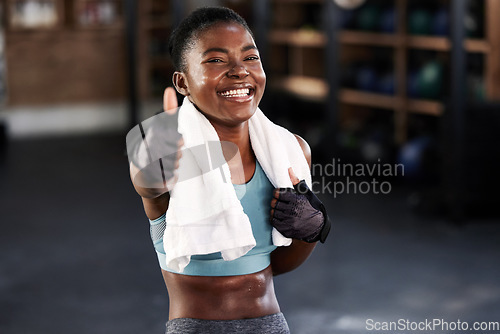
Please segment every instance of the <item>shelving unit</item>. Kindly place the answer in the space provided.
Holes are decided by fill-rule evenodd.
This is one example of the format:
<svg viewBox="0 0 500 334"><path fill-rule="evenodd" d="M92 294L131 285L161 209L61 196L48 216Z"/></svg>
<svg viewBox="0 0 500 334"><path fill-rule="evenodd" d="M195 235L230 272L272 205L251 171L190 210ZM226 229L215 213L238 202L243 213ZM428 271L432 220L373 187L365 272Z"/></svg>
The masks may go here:
<svg viewBox="0 0 500 334"><path fill-rule="evenodd" d="M410 1L396 1L394 5L396 10L397 24L395 34L372 33L368 32L344 30L340 32L338 39L341 45L353 45L369 47L385 47L392 48L396 86L395 95L390 97L362 92L357 92L346 89L341 90L339 96L341 102L349 104L369 106L377 108L392 109L395 113L394 119L395 131L395 141L400 145L407 140L408 117L409 113L417 113L438 116L442 115L446 107L442 101L438 100L412 99L407 96L408 55L411 50L423 50L449 53L452 49L452 43L450 37L443 37L410 35L406 30L406 18L408 14L408 6ZM500 73L498 69L500 61L496 50L500 47L500 39L499 35L500 27L494 17L495 13L500 13L500 5L499 1L484 0L486 21L485 30L486 34L483 39L473 39L467 38L463 43L463 47L467 53L481 53L488 59L487 64L484 68L483 73L488 99L500 99L500 86L498 80Z"/></svg>
<svg viewBox="0 0 500 334"><path fill-rule="evenodd" d="M32 105L40 106L63 103L73 103L122 100L126 95L125 48L124 20L122 11L123 0L3 0L1 4L5 7L4 16L6 21L5 42L7 106ZM90 21L82 21L82 15L89 11L96 11L95 18Z"/></svg>
<svg viewBox="0 0 500 334"><path fill-rule="evenodd" d="M276 91L283 91L299 98L315 102L322 102L328 93L328 85L325 75L321 73L324 63L323 51L328 42L327 36L320 28L312 26L315 22L309 18L304 17L304 13L314 5L317 9L324 5L322 0L275 0L271 2L272 9L272 26L268 34L268 42L272 49L270 62L271 72L270 88ZM314 62L308 61L311 56Z"/></svg>
<svg viewBox="0 0 500 334"><path fill-rule="evenodd" d="M139 67L138 71L139 75L139 96L143 99L147 99L160 97L167 84L171 81L173 70L168 54L168 38L173 28L174 24L173 19L174 15L172 14L174 3L168 0L145 0L138 3L138 51Z"/></svg>
<svg viewBox="0 0 500 334"><path fill-rule="evenodd" d="M357 106L392 110L394 114L394 141L398 144L402 144L408 139L408 119L410 114L419 114L441 116L446 110L446 103L439 99L435 100L408 97L407 86L409 71L409 56L415 49L442 53L447 58L452 50L451 37L411 35L407 31L407 17L411 0L393 0L396 20L394 33L384 33L353 30L340 30L335 37L342 54L350 47L362 49L365 55L372 53L375 48L383 49L392 56L395 93L391 95L342 87L335 92L343 110L342 106ZM293 10L288 22L281 17L278 24L273 26L269 34L269 43L275 48L276 56L288 58L286 70L278 60L274 61L275 74L271 76L271 87L284 91L302 99L326 102L331 91L327 87L333 84L330 77L310 76L304 73L304 62L303 51L312 49L323 50L328 46L328 32L320 29L312 31L300 29L300 19L295 16ZM481 54L484 58L483 76L487 99L500 99L500 25L497 17L500 12L500 1L492 0L484 0L485 33L483 38L468 38L464 40L463 47L468 54ZM302 6L304 8L312 3L326 5L325 1L287 0L274 0L273 5ZM350 58L350 55L343 55L342 59ZM345 66L342 60L339 67ZM275 14L279 15L279 8Z"/></svg>

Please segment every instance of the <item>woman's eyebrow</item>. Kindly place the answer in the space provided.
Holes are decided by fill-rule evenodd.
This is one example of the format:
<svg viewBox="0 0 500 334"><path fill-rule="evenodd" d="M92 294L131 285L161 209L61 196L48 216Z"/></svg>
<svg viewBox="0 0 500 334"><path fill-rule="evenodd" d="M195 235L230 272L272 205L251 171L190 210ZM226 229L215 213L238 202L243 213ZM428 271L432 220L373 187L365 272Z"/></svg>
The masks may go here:
<svg viewBox="0 0 500 334"><path fill-rule="evenodd" d="M202 56L206 56L208 53L213 52L229 53L228 49L216 47L212 48L210 48L204 51L202 55ZM257 48L255 45L251 44L250 44L243 47L242 47L241 51L243 52L251 50L257 50Z"/></svg>
<svg viewBox="0 0 500 334"><path fill-rule="evenodd" d="M246 51L253 50L257 50L257 48L254 44L250 44L246 46L245 46L240 50L244 52Z"/></svg>
<svg viewBox="0 0 500 334"><path fill-rule="evenodd" d="M227 49L223 48L213 47L215 48L210 48L204 51L202 55L205 56L209 53L212 52L218 52L225 53L229 53L229 51Z"/></svg>

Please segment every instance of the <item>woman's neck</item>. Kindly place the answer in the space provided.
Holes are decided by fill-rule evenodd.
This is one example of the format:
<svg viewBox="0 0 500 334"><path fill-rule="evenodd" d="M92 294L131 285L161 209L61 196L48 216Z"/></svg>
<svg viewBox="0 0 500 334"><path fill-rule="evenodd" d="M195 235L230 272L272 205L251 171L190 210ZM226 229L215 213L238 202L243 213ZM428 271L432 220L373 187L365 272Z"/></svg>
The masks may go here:
<svg viewBox="0 0 500 334"><path fill-rule="evenodd" d="M238 126L232 127L228 127L217 125L213 125L218 135L221 142L225 141L230 142L234 144L238 147L241 157L244 162L249 160L254 160L254 155L251 146L249 132L249 126L247 121Z"/></svg>
<svg viewBox="0 0 500 334"><path fill-rule="evenodd" d="M231 172L233 183L239 184L247 182L251 179L255 170L255 163L256 159L253 151L251 145L249 133L248 122L244 122L239 127L228 127L213 125L218 135L221 142L230 142L238 147L238 150L242 161L232 159L234 152L223 152L228 162ZM240 175L236 172L241 170L241 166L243 169L243 175ZM225 151L225 145L223 144L223 151ZM228 151L233 151L233 149L229 149ZM239 164L242 163L243 166Z"/></svg>

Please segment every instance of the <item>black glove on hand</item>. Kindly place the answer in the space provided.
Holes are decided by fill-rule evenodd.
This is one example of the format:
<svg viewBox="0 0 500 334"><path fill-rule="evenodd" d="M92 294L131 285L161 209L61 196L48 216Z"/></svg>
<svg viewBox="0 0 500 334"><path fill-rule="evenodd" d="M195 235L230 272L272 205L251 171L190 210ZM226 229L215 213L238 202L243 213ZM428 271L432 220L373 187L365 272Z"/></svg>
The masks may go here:
<svg viewBox="0 0 500 334"><path fill-rule="evenodd" d="M330 230L331 226L326 210L323 204L309 188L303 179L292 188L280 188L278 194L271 219L271 224L282 234L286 237L297 239L312 243L318 241L324 242Z"/></svg>

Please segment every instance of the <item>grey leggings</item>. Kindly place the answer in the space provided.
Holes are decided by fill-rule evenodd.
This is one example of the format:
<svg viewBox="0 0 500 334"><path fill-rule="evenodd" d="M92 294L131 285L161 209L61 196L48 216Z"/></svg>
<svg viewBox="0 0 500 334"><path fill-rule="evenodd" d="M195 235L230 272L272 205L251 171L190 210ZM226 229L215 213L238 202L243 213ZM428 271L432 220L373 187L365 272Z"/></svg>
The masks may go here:
<svg viewBox="0 0 500 334"><path fill-rule="evenodd" d="M290 332L286 321L282 313L277 313L262 317L249 319L229 320L208 320L185 318L172 319L166 323L166 334L223 334L227 333L248 334L289 334Z"/></svg>

